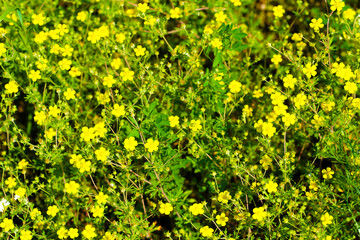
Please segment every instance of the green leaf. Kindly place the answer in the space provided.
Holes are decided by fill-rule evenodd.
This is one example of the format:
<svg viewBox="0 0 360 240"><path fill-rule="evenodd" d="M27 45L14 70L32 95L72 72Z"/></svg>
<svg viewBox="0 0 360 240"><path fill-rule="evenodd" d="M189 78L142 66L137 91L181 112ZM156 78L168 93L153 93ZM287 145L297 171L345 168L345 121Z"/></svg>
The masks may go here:
<svg viewBox="0 0 360 240"><path fill-rule="evenodd" d="M147 110L146 108L143 112L146 116L149 116L156 107L158 103L158 101L156 100L150 104Z"/></svg>
<svg viewBox="0 0 360 240"><path fill-rule="evenodd" d="M22 14L19 8L16 8L16 12L19 19L22 27L24 27Z"/></svg>
<svg viewBox="0 0 360 240"><path fill-rule="evenodd" d="M213 64L213 67L215 67L221 63L222 61L221 55L219 52L215 57Z"/></svg>
<svg viewBox="0 0 360 240"><path fill-rule="evenodd" d="M250 46L246 44L242 44L241 42L237 42L239 43L234 44L233 48L232 48L233 50L241 52L242 51L248 48Z"/></svg>
<svg viewBox="0 0 360 240"><path fill-rule="evenodd" d="M245 33L236 33L232 35L235 39L239 41L243 39L242 38L246 37L248 35Z"/></svg>
<svg viewBox="0 0 360 240"><path fill-rule="evenodd" d="M129 134L129 137L132 137L130 136L137 138L141 137L140 136L139 133L137 129L133 129Z"/></svg>

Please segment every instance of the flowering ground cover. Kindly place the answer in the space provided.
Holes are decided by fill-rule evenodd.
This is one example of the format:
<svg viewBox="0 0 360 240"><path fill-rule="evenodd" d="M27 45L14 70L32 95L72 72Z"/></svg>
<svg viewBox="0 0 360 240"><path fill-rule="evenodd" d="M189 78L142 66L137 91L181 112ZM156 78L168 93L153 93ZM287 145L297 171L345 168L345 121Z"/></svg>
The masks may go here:
<svg viewBox="0 0 360 240"><path fill-rule="evenodd" d="M360 79L360 12L357 1L325 0L317 1L217 0L168 1L84 0L27 1L3 0L0 6L0 172L1 180L0 203L0 239L130 239L321 239L360 239L360 215L359 211L360 175L360 100L357 96Z"/></svg>

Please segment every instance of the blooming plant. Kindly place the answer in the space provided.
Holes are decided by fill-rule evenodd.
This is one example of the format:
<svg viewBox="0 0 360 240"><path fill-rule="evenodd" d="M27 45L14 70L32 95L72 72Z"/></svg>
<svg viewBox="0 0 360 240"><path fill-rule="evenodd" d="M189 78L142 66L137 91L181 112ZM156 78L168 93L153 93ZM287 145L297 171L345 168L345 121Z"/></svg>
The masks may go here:
<svg viewBox="0 0 360 240"><path fill-rule="evenodd" d="M187 1L133 0L35 1L5 0L0 5L0 174L1 178L0 205L0 239L99 239L103 240L130 239L360 239L359 197L360 181L360 99L357 95L360 84L359 58L360 18L357 1L346 0L262 1L249 0Z"/></svg>

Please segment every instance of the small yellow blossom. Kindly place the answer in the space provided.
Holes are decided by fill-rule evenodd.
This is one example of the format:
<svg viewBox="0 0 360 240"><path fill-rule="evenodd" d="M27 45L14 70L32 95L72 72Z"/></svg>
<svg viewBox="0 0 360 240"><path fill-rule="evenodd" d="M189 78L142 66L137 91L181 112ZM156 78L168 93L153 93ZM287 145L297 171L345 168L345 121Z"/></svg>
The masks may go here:
<svg viewBox="0 0 360 240"><path fill-rule="evenodd" d="M226 191L219 193L218 197L218 201L222 203L227 204L229 200L233 199L232 198L229 192L226 189Z"/></svg>
<svg viewBox="0 0 360 240"><path fill-rule="evenodd" d="M58 207L55 205L51 206L49 206L47 212L47 214L53 217L55 217L55 216L59 211Z"/></svg>
<svg viewBox="0 0 360 240"><path fill-rule="evenodd" d="M95 152L97 159L103 162L105 162L110 154L110 152L103 147L101 147L101 148L95 151Z"/></svg>
<svg viewBox="0 0 360 240"><path fill-rule="evenodd" d="M161 214L169 215L172 210L173 210L173 206L169 203L160 203L160 208L159 210Z"/></svg>
<svg viewBox="0 0 360 240"><path fill-rule="evenodd" d="M151 138L149 139L148 139L145 145L145 147L150 153L158 150L159 141L158 140L154 140Z"/></svg>
<svg viewBox="0 0 360 240"><path fill-rule="evenodd" d="M5 92L8 94L17 93L18 91L18 83L17 85L16 81L12 80L10 82L5 85Z"/></svg>
<svg viewBox="0 0 360 240"><path fill-rule="evenodd" d="M143 13L145 13L149 8L148 4L146 3L139 3L137 7L137 10Z"/></svg>
<svg viewBox="0 0 360 240"><path fill-rule="evenodd" d="M144 56L145 54L146 49L140 45L138 45L134 50L136 56Z"/></svg>
<svg viewBox="0 0 360 240"><path fill-rule="evenodd" d="M225 226L228 220L228 217L224 214L226 213L221 213L221 214L216 216L216 223L221 226Z"/></svg>
<svg viewBox="0 0 360 240"><path fill-rule="evenodd" d="M74 181L70 181L70 182L65 184L65 191L70 194L75 194L77 193L79 188L80 188L80 185Z"/></svg>
<svg viewBox="0 0 360 240"><path fill-rule="evenodd" d="M267 212L266 212L264 207L258 207L260 208L255 208L253 209L253 213L252 218L257 220L260 221L265 220L263 219L267 217Z"/></svg>
<svg viewBox="0 0 360 240"><path fill-rule="evenodd" d="M125 110L125 106L121 105L121 106L118 104L114 104L114 107L112 111L111 110L112 115L113 115L118 118L121 116L124 116L126 114Z"/></svg>
<svg viewBox="0 0 360 240"><path fill-rule="evenodd" d="M276 192L277 192L278 183L277 185L277 183L272 181L271 179L265 186L265 188L269 193Z"/></svg>
<svg viewBox="0 0 360 240"><path fill-rule="evenodd" d="M234 79L231 83L230 81L229 88L231 93L236 93L240 92L241 88L242 88L242 84L239 82L235 80Z"/></svg>
<svg viewBox="0 0 360 240"><path fill-rule="evenodd" d="M13 220L8 218L4 218L0 225L1 228L3 228L3 231L7 232L13 229L14 229L15 226L14 225Z"/></svg>
<svg viewBox="0 0 360 240"><path fill-rule="evenodd" d="M171 18L177 19L175 18L181 18L181 12L182 12L180 8L178 7L174 8L176 9L172 9L171 8L170 13Z"/></svg>
<svg viewBox="0 0 360 240"><path fill-rule="evenodd" d="M138 143L135 139L135 138L131 136L132 137L128 137L130 138L124 140L124 145L125 149L126 149L130 151L136 150L135 149L135 148L138 144Z"/></svg>
<svg viewBox="0 0 360 240"><path fill-rule="evenodd" d="M69 237L73 239L78 237L79 236L78 229L74 228L70 228L68 231L68 233Z"/></svg>
<svg viewBox="0 0 360 240"><path fill-rule="evenodd" d="M207 226L203 227L200 229L201 236L202 235L204 237L211 237L214 231L214 229L210 228Z"/></svg>
<svg viewBox="0 0 360 240"><path fill-rule="evenodd" d="M324 212L326 213L322 215L321 218L322 223L325 227L330 224L332 223L333 217L334 216L331 216L328 212Z"/></svg>
<svg viewBox="0 0 360 240"><path fill-rule="evenodd" d="M274 15L276 18L280 18L283 17L283 16L285 12L285 11L282 5L279 5L273 8L274 14Z"/></svg>
<svg viewBox="0 0 360 240"><path fill-rule="evenodd" d="M322 170L323 177L326 181L326 179L331 179L333 176L334 172L330 167L326 167L328 168Z"/></svg>
<svg viewBox="0 0 360 240"><path fill-rule="evenodd" d="M199 120L191 120L189 127L193 132L196 132L200 130L201 129L202 129L201 121Z"/></svg>
<svg viewBox="0 0 360 240"><path fill-rule="evenodd" d="M320 28L323 28L324 26L323 22L322 24L323 20L321 18L317 19L314 18L311 20L310 27L314 29L315 32L318 32Z"/></svg>
<svg viewBox="0 0 360 240"><path fill-rule="evenodd" d="M282 62L282 56L280 54L277 54L273 55L273 56L271 60L271 63L272 61L275 65L279 65L280 62Z"/></svg>
<svg viewBox="0 0 360 240"><path fill-rule="evenodd" d="M189 210L193 215L197 215L202 214L204 213L203 204L201 203L197 203L193 204L192 206L190 206Z"/></svg>
<svg viewBox="0 0 360 240"><path fill-rule="evenodd" d="M72 88L67 88L67 89L64 93L64 95L66 99L66 100L70 100L75 99L75 92L76 94L75 90L71 89Z"/></svg>
<svg viewBox="0 0 360 240"><path fill-rule="evenodd" d="M169 116L170 127L175 127L179 125L179 117L177 116Z"/></svg>

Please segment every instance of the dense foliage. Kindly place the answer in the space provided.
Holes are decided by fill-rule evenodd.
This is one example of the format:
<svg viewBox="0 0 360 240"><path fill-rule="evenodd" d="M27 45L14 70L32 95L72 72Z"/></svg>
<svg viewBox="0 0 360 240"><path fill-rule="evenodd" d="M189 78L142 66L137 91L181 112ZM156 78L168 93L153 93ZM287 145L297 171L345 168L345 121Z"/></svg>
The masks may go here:
<svg viewBox="0 0 360 240"><path fill-rule="evenodd" d="M217 0L169 1L83 0L25 1L5 0L1 2L0 31L0 162L1 170L0 217L1 239L233 239L359 239L360 151L360 100L357 96L360 79L360 11L356 8L357 1L326 0L316 1Z"/></svg>

